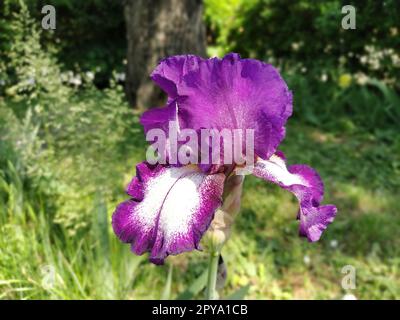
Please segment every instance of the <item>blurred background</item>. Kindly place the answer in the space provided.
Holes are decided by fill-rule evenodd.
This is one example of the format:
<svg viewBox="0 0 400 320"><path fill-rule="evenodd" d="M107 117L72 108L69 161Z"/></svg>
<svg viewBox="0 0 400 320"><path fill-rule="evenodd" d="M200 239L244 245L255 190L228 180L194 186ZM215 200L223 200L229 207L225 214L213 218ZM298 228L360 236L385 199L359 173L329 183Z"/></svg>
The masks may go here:
<svg viewBox="0 0 400 320"><path fill-rule="evenodd" d="M163 267L152 266L146 258L132 255L128 245L121 244L111 231L110 218L116 204L127 198L123 190L134 173L135 164L145 159L146 144L138 118L144 109L162 105L164 97L150 81L148 75L160 59L169 55L187 53L220 57L232 51L247 57L261 59L278 67L294 94L294 114L288 121L286 141L280 146L291 163L307 163L318 170L326 185L326 203L336 203L339 213L318 243L311 244L297 236L297 202L290 193L252 177L246 178L241 212L237 219L232 237L222 251L229 274L221 297L263 299L340 299L351 294L358 299L400 299L400 201L400 1L226 0L157 0L153 1L135 0L120 1L108 0L1 0L0 5L0 299L176 299L203 298L207 253L195 252L169 258ZM356 7L356 29L343 30L341 9L346 3ZM56 30L42 29L42 10L47 3L56 8ZM343 268L349 264L356 272L355 287L342 286Z"/></svg>

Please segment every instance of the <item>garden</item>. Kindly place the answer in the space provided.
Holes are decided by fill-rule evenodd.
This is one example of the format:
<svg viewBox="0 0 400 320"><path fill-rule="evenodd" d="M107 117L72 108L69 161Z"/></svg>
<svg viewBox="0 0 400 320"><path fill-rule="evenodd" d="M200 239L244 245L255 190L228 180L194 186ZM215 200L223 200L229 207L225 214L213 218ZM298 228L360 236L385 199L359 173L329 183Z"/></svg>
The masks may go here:
<svg viewBox="0 0 400 320"><path fill-rule="evenodd" d="M398 1L351 1L356 10L356 29L345 30L341 26L343 1L204 0L202 21L206 33L206 57L221 57L230 52L269 63L277 68L293 94L293 114L286 125L286 138L278 148L286 154L289 164L304 163L316 169L325 183L325 202L337 206L337 215L317 243L298 237L298 202L291 193L250 175L245 177L240 211L234 222L230 238L221 250L227 274L219 297L228 299L400 299L400 293L400 76L400 5ZM145 107L133 105L126 97L126 41L123 5L116 1L100 0L79 1L69 0L48 1L58 10L56 30L46 30L41 27L43 0L4 0L0 6L0 299L204 299L207 281L208 249L168 257L162 267L149 263L147 254L136 256L114 234L111 221L116 206L128 198L124 190L135 173L135 166L145 159L148 144L140 119ZM346 283L349 272L354 272L354 282Z"/></svg>

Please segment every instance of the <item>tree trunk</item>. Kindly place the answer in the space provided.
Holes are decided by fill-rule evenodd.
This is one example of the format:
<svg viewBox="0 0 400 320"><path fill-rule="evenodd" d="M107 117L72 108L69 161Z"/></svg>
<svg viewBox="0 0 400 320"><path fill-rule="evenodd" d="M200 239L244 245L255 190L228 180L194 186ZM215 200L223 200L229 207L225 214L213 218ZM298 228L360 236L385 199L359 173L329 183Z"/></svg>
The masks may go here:
<svg viewBox="0 0 400 320"><path fill-rule="evenodd" d="M161 90L150 80L149 75L161 59L168 56L179 54L196 54L205 57L205 28L203 22L203 5L202 0L125 0L124 12L127 30L127 62L126 93L131 105L138 108L146 108L159 106L162 100Z"/></svg>

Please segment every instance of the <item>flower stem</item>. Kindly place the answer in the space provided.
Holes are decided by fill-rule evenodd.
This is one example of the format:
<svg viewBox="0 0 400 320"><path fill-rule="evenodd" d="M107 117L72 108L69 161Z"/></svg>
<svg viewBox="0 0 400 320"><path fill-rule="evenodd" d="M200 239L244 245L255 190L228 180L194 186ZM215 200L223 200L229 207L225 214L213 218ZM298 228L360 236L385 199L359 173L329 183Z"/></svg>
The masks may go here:
<svg viewBox="0 0 400 320"><path fill-rule="evenodd" d="M210 254L208 272L208 281L206 293L206 298L209 300L217 300L218 298L218 293L216 289L217 275L218 271L218 267L219 257L220 253L216 250L211 250Z"/></svg>

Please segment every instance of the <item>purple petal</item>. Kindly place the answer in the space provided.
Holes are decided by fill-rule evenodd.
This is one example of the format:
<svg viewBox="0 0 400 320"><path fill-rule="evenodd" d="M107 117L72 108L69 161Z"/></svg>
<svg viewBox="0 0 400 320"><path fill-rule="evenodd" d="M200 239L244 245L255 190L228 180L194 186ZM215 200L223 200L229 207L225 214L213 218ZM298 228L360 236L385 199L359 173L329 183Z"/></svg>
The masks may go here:
<svg viewBox="0 0 400 320"><path fill-rule="evenodd" d="M177 115L177 105L174 101L165 107L157 108L150 109L143 113L140 119L140 123L143 125L145 133L152 129L162 129L165 133L167 137L168 135L169 121L179 121Z"/></svg>
<svg viewBox="0 0 400 320"><path fill-rule="evenodd" d="M300 204L300 208L298 217L300 221L300 226L299 231L300 235L308 238L308 240L313 242L319 240L323 232L327 227L334 220L337 210L334 205L319 205L323 198L324 190L323 183L318 174L315 170L305 165L294 165L286 167L284 154L280 152L275 154L267 160L260 160L256 162L253 171L254 175L263 179L277 184L281 187L290 191L296 196Z"/></svg>
<svg viewBox="0 0 400 320"><path fill-rule="evenodd" d="M221 174L207 175L201 172L197 166L171 167L158 165L152 166L144 162L137 166L137 175L129 185L126 192L134 198L120 204L113 215L112 223L114 231L122 242L131 243L132 251L139 255L150 251L150 260L157 264L162 264L164 259L171 254L175 254L199 248L199 243L203 234L207 229L214 215L215 210L220 206L225 176Z"/></svg>
<svg viewBox="0 0 400 320"><path fill-rule="evenodd" d="M170 99L175 99L178 95L177 91L177 87L182 80L183 76L189 72L198 68L198 63L204 59L193 55L180 55L178 56L173 56L162 60L156 68L151 75L152 80L157 83L159 87L165 91L168 95Z"/></svg>
<svg viewBox="0 0 400 320"><path fill-rule="evenodd" d="M169 121L179 121L177 114L177 104L175 100L178 96L177 91L177 85L181 82L184 75L193 70L198 68L198 63L203 59L193 55L180 55L178 56L174 56L161 60L156 68L151 75L151 79L162 89L168 94L168 101L167 106L164 107L151 109L145 112L141 117L140 121L143 126L146 133L151 129L155 128L159 128L168 133L168 127Z"/></svg>
<svg viewBox="0 0 400 320"><path fill-rule="evenodd" d="M285 83L276 69L269 65L256 60L248 59L242 59L237 55L229 55L221 60L217 59L211 59L200 62L198 70L187 74L178 89L178 93L186 98L179 102L179 115L184 118L187 126L196 129L200 127L223 129L254 129L255 153L262 158L267 158L273 154L285 135L284 125L292 110L292 97Z"/></svg>
<svg viewBox="0 0 400 320"><path fill-rule="evenodd" d="M169 96L169 103L177 103L177 116L182 127L197 130L202 128L227 129L254 129L255 153L263 159L267 159L273 154L285 135L285 124L292 111L292 95L278 71L270 65L253 59L242 59L236 54L229 54L222 59L214 58L206 60L192 56L176 56L163 60L153 73L152 78ZM172 114L172 110L165 117L159 114L165 121L158 121L158 127L163 128Z"/></svg>

